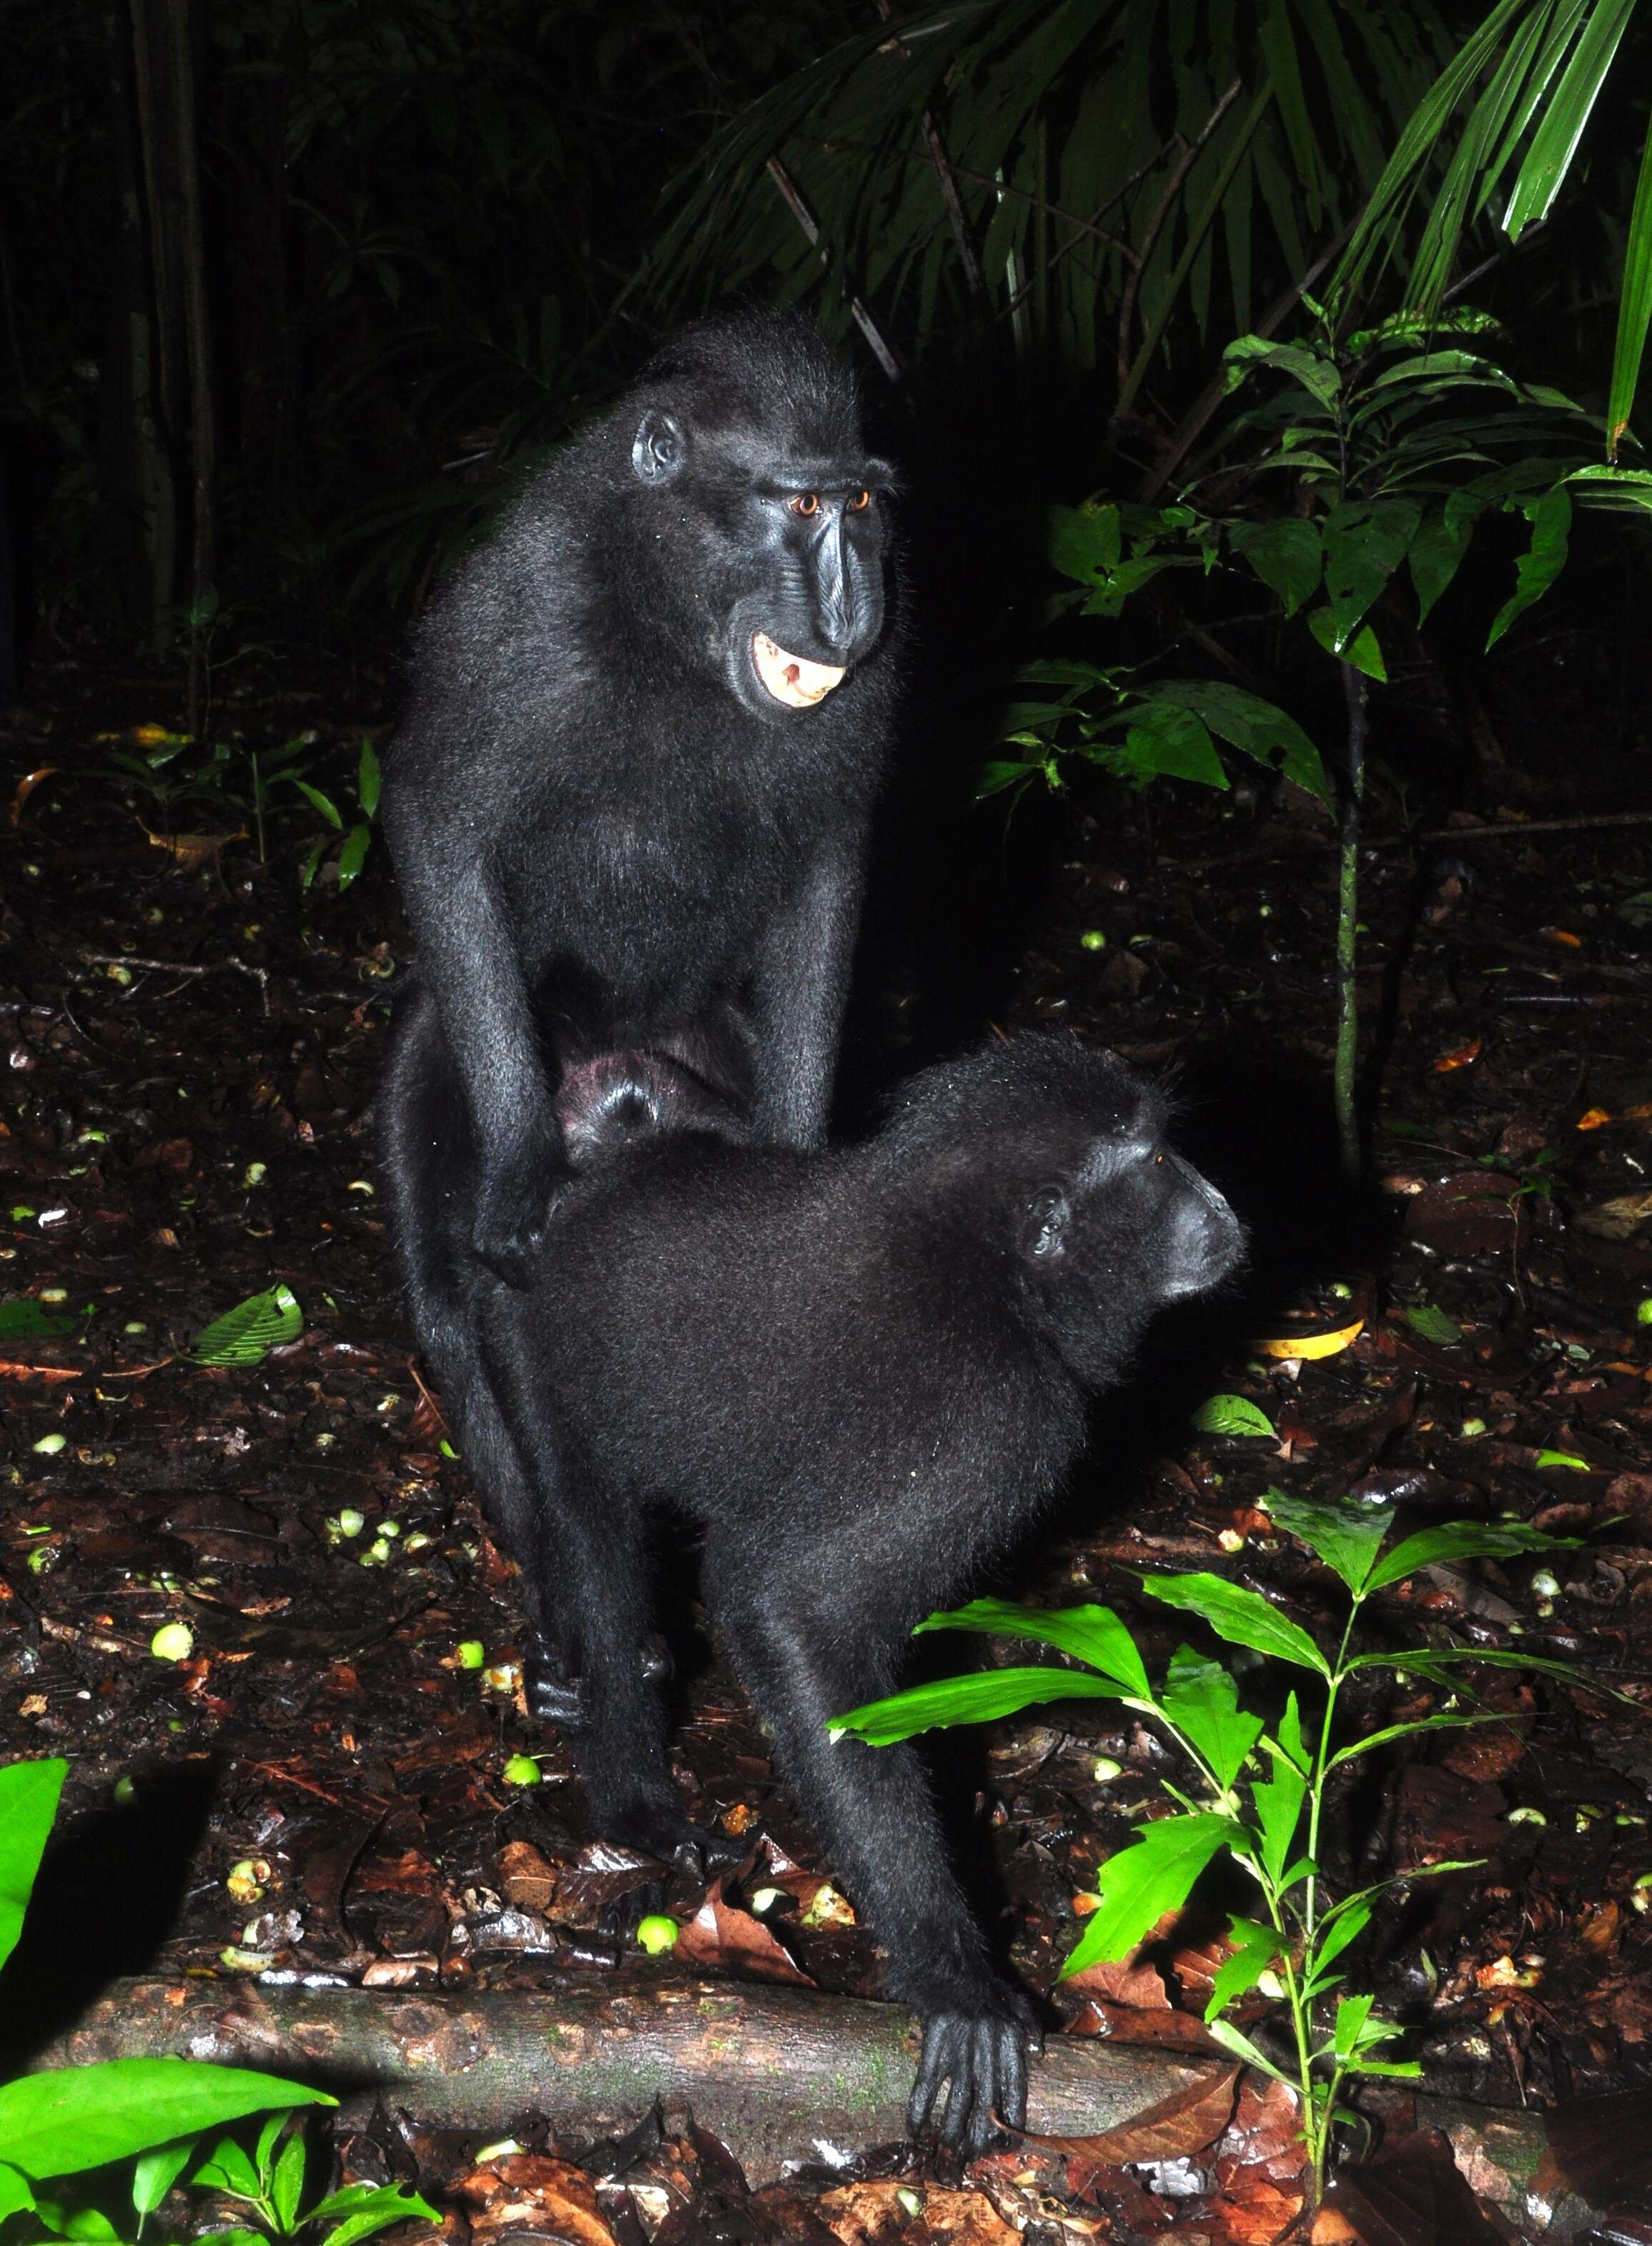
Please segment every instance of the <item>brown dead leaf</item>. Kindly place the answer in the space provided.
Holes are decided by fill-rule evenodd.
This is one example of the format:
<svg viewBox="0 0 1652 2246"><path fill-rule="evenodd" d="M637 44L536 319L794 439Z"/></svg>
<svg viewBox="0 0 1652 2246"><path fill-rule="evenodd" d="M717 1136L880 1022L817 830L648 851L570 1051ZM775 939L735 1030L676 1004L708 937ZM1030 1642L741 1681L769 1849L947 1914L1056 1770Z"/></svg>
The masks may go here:
<svg viewBox="0 0 1652 2246"><path fill-rule="evenodd" d="M472 2237L477 2246L493 2246L512 2233L525 2231L567 2242L567 2246L615 2246L614 2233L599 2211L592 2179L568 2162L536 2154L515 2153L473 2169L456 2178L450 2188L469 2204Z"/></svg>
<svg viewBox="0 0 1652 2246"><path fill-rule="evenodd" d="M547 1910L557 1889L558 1869L532 1842L514 1841L506 1843L500 1855L500 1888L510 1903L537 1913Z"/></svg>
<svg viewBox="0 0 1652 2246"><path fill-rule="evenodd" d="M24 810L30 798L38 786L60 768L49 764L28 773L20 780L13 795L8 816L8 823L14 828L18 826Z"/></svg>
<svg viewBox="0 0 1652 2246"><path fill-rule="evenodd" d="M169 855L182 872L192 872L216 863L223 850L231 843L246 839L244 829L225 834L191 834L171 835L157 834L145 827L143 830L151 844Z"/></svg>
<svg viewBox="0 0 1652 2246"><path fill-rule="evenodd" d="M1610 1112L1599 1106L1590 1106L1579 1119L1575 1126L1576 1130L1587 1132L1598 1129L1613 1120Z"/></svg>
<svg viewBox="0 0 1652 2246"><path fill-rule="evenodd" d="M1330 2185L1325 2204L1347 2227L1344 2232L1326 2232L1333 2241L1351 2236L1361 2246L1500 2246L1500 2233L1492 2227L1454 2162L1449 2141L1438 2132L1418 2132L1390 2139L1372 2161L1340 2170Z"/></svg>
<svg viewBox="0 0 1652 2246"><path fill-rule="evenodd" d="M1123 2123L1093 2135L1066 2137L1028 2135L1023 2141L1039 2149L1107 2167L1190 2157L1211 2146L1224 2134L1234 2113L1239 2068L1227 2066L1199 2077Z"/></svg>
<svg viewBox="0 0 1652 2246"><path fill-rule="evenodd" d="M731 1967L768 1979L812 1986L811 1977L800 1970L777 1937L758 1917L725 1902L721 1879L713 1882L698 1912L680 1931L675 1956L683 1963L716 1969Z"/></svg>
<svg viewBox="0 0 1652 2246"><path fill-rule="evenodd" d="M1640 1225L1652 1216L1652 1191L1639 1191L1609 1198L1578 1213L1574 1221L1580 1228L1595 1236L1615 1242L1630 1240Z"/></svg>
<svg viewBox="0 0 1652 2246"><path fill-rule="evenodd" d="M843 2246L890 2246L894 2239L949 2241L953 2246L1016 2246L1018 2236L982 2191L909 2185L898 2179L882 2179L844 2186L821 2195L816 2210ZM908 2203L914 2193L922 2204L915 2215Z"/></svg>
<svg viewBox="0 0 1652 2246"><path fill-rule="evenodd" d="M1477 1038L1439 1056L1432 1065L1434 1072L1445 1073L1452 1072L1472 1065L1479 1058L1482 1049L1482 1041Z"/></svg>
<svg viewBox="0 0 1652 2246"><path fill-rule="evenodd" d="M1160 1973L1152 1965L1109 1961L1092 1965L1064 1979L1063 1991L1144 2010L1171 2010L1171 2004ZM1094 1909L1096 1898L1088 1895L1084 1900Z"/></svg>

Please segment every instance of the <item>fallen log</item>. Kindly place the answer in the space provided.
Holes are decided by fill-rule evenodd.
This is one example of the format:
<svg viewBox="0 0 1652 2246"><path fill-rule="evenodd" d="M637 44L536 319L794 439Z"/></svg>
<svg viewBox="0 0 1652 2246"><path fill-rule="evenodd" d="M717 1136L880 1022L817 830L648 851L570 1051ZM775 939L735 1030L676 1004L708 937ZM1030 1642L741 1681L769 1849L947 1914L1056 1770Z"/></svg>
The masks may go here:
<svg viewBox="0 0 1652 2246"><path fill-rule="evenodd" d="M377 2096L432 2124L502 2134L531 2112L543 2115L568 2137L603 2135L631 2126L656 2099L691 2105L697 2119L726 2141L755 2185L775 2178L787 2162L815 2161L901 2137L918 2045L912 2016L902 2008L789 1988L662 1977L649 1988L398 1991L214 1980L140 1978L115 1983L70 2030L32 2058L32 2068L167 2052L258 2067L323 2086L353 2106ZM1228 2061L1097 2038L1053 2035L1030 2073L1028 2128L1039 2135L1082 2136L1112 2128ZM1474 2188L1526 2222L1569 2236L1585 2210L1540 2174L1547 2142L1540 2116L1417 2096L1417 2125L1443 2129Z"/></svg>

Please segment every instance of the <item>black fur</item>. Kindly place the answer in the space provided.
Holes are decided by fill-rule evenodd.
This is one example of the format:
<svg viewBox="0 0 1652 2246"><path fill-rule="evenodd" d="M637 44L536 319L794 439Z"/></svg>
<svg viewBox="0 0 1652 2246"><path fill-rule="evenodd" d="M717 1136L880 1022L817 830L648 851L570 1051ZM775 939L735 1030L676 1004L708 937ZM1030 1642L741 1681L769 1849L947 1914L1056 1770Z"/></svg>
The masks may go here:
<svg viewBox="0 0 1652 2246"><path fill-rule="evenodd" d="M823 1139L861 892L869 818L890 731L896 669L887 465L866 453L853 381L803 319L739 316L691 329L533 483L498 534L446 585L419 629L410 711L387 759L383 818L419 950L398 1013L381 1106L384 1160L414 1321L452 1410L470 1439L475 1353L463 1310L475 1258L514 1283L524 1278L569 1166L555 1101L562 1072L604 1053L644 1047L696 1072L766 1140L806 1147ZM792 708L766 691L755 665L759 631L794 657L847 667L841 684L812 708Z"/></svg>
<svg viewBox="0 0 1652 2246"><path fill-rule="evenodd" d="M525 1593L584 1677L580 1760L599 1830L663 1855L699 1844L670 1778L661 1692L641 1655L651 1622L644 1549L649 1515L673 1511L704 1528L705 1591L717 1627L773 1734L781 1766L888 1954L888 1987L925 2017L925 2046L912 2117L919 2127L948 2079L942 2134L979 2149L997 2112L1021 2120L1028 2008L996 1975L950 1868L916 1754L829 1738L829 1719L894 1686L909 1630L1047 1505L1084 1441L1087 1398L1118 1382L1155 1308L1218 1282L1241 1253L1240 1227L1216 1191L1162 1144L1166 1102L1115 1060L1062 1039L1029 1038L921 1074L873 1141L827 1154L738 1146L703 1126L716 1120L669 1070L654 1113L690 1127L615 1142L566 1195L525 1292L480 1278L474 1303L487 1392L498 1406L507 1513L528 1492ZM491 1496L490 1459L471 1455Z"/></svg>

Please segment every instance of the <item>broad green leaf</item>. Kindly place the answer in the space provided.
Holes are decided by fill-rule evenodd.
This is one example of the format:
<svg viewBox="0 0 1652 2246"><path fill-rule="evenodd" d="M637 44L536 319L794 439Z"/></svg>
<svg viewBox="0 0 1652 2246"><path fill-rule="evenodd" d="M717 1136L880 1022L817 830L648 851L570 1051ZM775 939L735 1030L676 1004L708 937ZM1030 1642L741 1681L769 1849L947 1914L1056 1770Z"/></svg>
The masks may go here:
<svg viewBox="0 0 1652 2246"><path fill-rule="evenodd" d="M235 2138L226 2136L216 2144L189 2178L191 2182L246 2199L257 2198L262 2188L258 2166Z"/></svg>
<svg viewBox="0 0 1652 2246"><path fill-rule="evenodd" d="M337 2104L327 2093L254 2071L176 2058L139 2058L106 2061L27 2075L0 2086L0 2158L36 2179L84 2171L271 2107Z"/></svg>
<svg viewBox="0 0 1652 2246"><path fill-rule="evenodd" d="M1220 1789L1230 1788L1263 1730L1262 1719L1240 1709L1234 1680L1221 1664L1182 1645L1173 1654L1159 1700L1166 1719L1189 1741L1208 1766Z"/></svg>
<svg viewBox="0 0 1652 2246"><path fill-rule="evenodd" d="M66 1760L52 1759L14 1762L0 1769L0 1964L10 1956L17 1944L37 1872L52 1826L67 1769Z"/></svg>
<svg viewBox="0 0 1652 2246"><path fill-rule="evenodd" d="M306 2163L305 2146L302 2132L296 2130L286 2139L275 2162L270 2188L270 2197L282 2232L290 2232L296 2226L298 2209L303 2196Z"/></svg>
<svg viewBox="0 0 1652 2246"><path fill-rule="evenodd" d="M1078 1657L1117 1683L1124 1691L1146 1701L1152 1696L1139 1650L1127 1628L1111 1610L1092 1603L1059 1610L1036 1609L992 1598L980 1598L959 1609L932 1615L915 1627L914 1635L946 1628L1032 1639Z"/></svg>
<svg viewBox="0 0 1652 2246"><path fill-rule="evenodd" d="M1214 1977L1204 2017L1207 2024L1215 2018L1241 1996L1247 1992L1280 1955L1279 1937L1271 1926L1235 1916L1229 1923L1229 1938L1237 1945L1233 1954L1224 1960Z"/></svg>
<svg viewBox="0 0 1652 2246"><path fill-rule="evenodd" d="M1080 1940L1061 1970L1064 1978L1090 1964L1122 1959L1134 1950L1160 1917L1182 1905L1200 1873L1221 1848L1244 1843L1243 1828L1232 1819L1213 1814L1197 1813L1163 1819L1145 1827L1138 1838L1103 1862L1097 1875L1100 1906L1085 1922Z"/></svg>
<svg viewBox="0 0 1652 2246"><path fill-rule="evenodd" d="M342 833L344 824L343 815L335 803L319 789L307 781L297 779L294 784L316 809L319 811L333 828Z"/></svg>
<svg viewBox="0 0 1652 2246"><path fill-rule="evenodd" d="M1286 1705L1275 1739L1267 1742L1270 1752L1280 1753L1297 1770L1305 1775L1311 1773L1314 1750L1312 1743L1305 1737L1301 1721L1296 1696L1294 1691L1288 1694Z"/></svg>
<svg viewBox="0 0 1652 2246"><path fill-rule="evenodd" d="M1328 1758L1327 1769L1331 1771L1397 1739L1444 1729L1472 1727L1508 1719L1498 1711L1469 1714L1437 1713L1384 1726L1342 1746Z"/></svg>
<svg viewBox="0 0 1652 2246"><path fill-rule="evenodd" d="M975 793L977 801L1011 788L1019 788L1038 776L1050 777L1043 762L1014 762L996 760L984 763L978 768Z"/></svg>
<svg viewBox="0 0 1652 2246"><path fill-rule="evenodd" d="M415 2217L439 2225L442 2219L439 2211L405 2186L396 2184L372 2188L372 2203L363 2203L323 2235L319 2246L357 2246L358 2242L394 2223Z"/></svg>
<svg viewBox="0 0 1652 2246"><path fill-rule="evenodd" d="M1083 583L1093 584L1110 575L1123 555L1123 534L1118 507L1112 504L1092 508L1052 507L1050 513L1047 553L1052 565L1064 575Z"/></svg>
<svg viewBox="0 0 1652 2246"><path fill-rule="evenodd" d="M442 2218L425 2201L405 2185L357 2183L343 2187L322 2201L305 2218L309 2223L323 2223L377 2209L388 2209L384 2221L401 2220L411 2215L437 2222Z"/></svg>
<svg viewBox="0 0 1652 2246"><path fill-rule="evenodd" d="M382 775L380 760L371 741L364 739L358 762L357 782L358 800L363 813L369 821L376 815L381 791Z"/></svg>
<svg viewBox="0 0 1652 2246"><path fill-rule="evenodd" d="M132 2188L133 2205L140 2218L154 2212L193 2156L195 2141L191 2138L145 2153L135 2163Z"/></svg>
<svg viewBox="0 0 1652 2246"><path fill-rule="evenodd" d="M1329 1665L1306 1631L1275 1610L1262 1595L1207 1572L1180 1576L1142 1576L1144 1591L1170 1605L1199 1614L1221 1637L1329 1677Z"/></svg>
<svg viewBox="0 0 1652 2246"><path fill-rule="evenodd" d="M1472 541L1474 530L1483 511L1479 507L1453 509L1449 501L1444 508L1426 513L1406 556L1418 603L1419 628L1452 582Z"/></svg>
<svg viewBox="0 0 1652 2246"><path fill-rule="evenodd" d="M1461 1326L1438 1306L1431 1303L1409 1305L1405 1311L1406 1323L1423 1338L1441 1346L1450 1346L1460 1342L1464 1337Z"/></svg>
<svg viewBox="0 0 1652 2246"><path fill-rule="evenodd" d="M1117 1684L1087 1673L1045 1666L1027 1666L989 1671L918 1685L831 1719L827 1730L854 1734L874 1747L889 1745L931 1728L993 1720L1033 1705L1068 1698L1120 1698Z"/></svg>
<svg viewBox="0 0 1652 2246"><path fill-rule="evenodd" d="M189 1352L196 1362L208 1365L248 1366L260 1364L271 1350L295 1341L303 1331L303 1310L284 1281L269 1290L248 1297L200 1331Z"/></svg>
<svg viewBox="0 0 1652 2246"><path fill-rule="evenodd" d="M1519 616L1533 604L1551 585L1565 564L1568 550L1573 507L1569 492L1563 483L1522 509L1531 526L1531 545L1517 563L1517 589L1494 620L1485 642L1487 650L1501 638Z"/></svg>
<svg viewBox="0 0 1652 2246"><path fill-rule="evenodd" d="M40 1338L75 1332L92 1316L95 1305L88 1304L80 1310L54 1308L26 1296L0 1301L0 1341Z"/></svg>
<svg viewBox="0 0 1652 2246"><path fill-rule="evenodd" d="M1192 713L1214 735L1327 803L1331 800L1331 789L1318 751L1301 726L1282 710L1245 689L1220 681L1173 680L1156 683L1141 690L1142 699L1175 705Z"/></svg>
<svg viewBox="0 0 1652 2246"><path fill-rule="evenodd" d="M1351 1900L1324 1927L1312 1959L1304 1962L1311 1968L1310 1993L1317 1993L1323 1988L1330 1964L1347 1950L1369 1924L1372 1915L1370 1904L1361 1900Z"/></svg>
<svg viewBox="0 0 1652 2246"><path fill-rule="evenodd" d="M1300 2085L1295 2083L1247 2037L1224 2018L1207 2019L1207 2025L1210 2036L1231 2053L1249 2066L1284 2085L1300 2099Z"/></svg>
<svg viewBox="0 0 1652 2246"><path fill-rule="evenodd" d="M0 2224L12 2213L31 2209L35 2204L35 2195L29 2180L16 2168L0 2162Z"/></svg>
<svg viewBox="0 0 1652 2246"><path fill-rule="evenodd" d="M1162 776L1181 779L1225 791L1230 786L1225 767L1203 721L1193 712L1146 697L1130 704L1123 741L1112 753L1111 759L1124 775L1145 780Z"/></svg>
<svg viewBox="0 0 1652 2246"><path fill-rule="evenodd" d="M1271 1487L1262 1501L1274 1521L1335 1571L1351 1592L1358 1595L1364 1587L1378 1550L1394 1520L1393 1508L1352 1503L1320 1503L1294 1497Z"/></svg>
<svg viewBox="0 0 1652 2246"><path fill-rule="evenodd" d="M1261 1861L1276 1887L1281 1883L1308 1791L1308 1779L1271 1740L1263 1743L1272 1748L1273 1779L1253 1781L1251 1790L1261 1842Z"/></svg>
<svg viewBox="0 0 1652 2246"><path fill-rule="evenodd" d="M1503 219L1504 231L1517 241L1526 224L1546 217L1566 176L1601 85L1635 8L1635 0L1597 0L1589 10L1561 78L1545 109L1517 177Z"/></svg>
<svg viewBox="0 0 1652 2246"><path fill-rule="evenodd" d="M1339 643L1336 616L1329 606L1310 611L1306 620L1312 635L1326 651L1379 683L1386 683L1388 674L1377 640L1369 626L1361 627L1345 646Z"/></svg>
<svg viewBox="0 0 1652 2246"><path fill-rule="evenodd" d="M1307 346L1295 344L1278 344L1252 334L1237 338L1226 347L1222 357L1228 365L1230 388L1242 379L1249 365L1259 364L1288 377L1325 406L1334 408L1342 387L1342 374L1331 360Z"/></svg>
<svg viewBox="0 0 1652 2246"><path fill-rule="evenodd" d="M1354 1657L1344 1664L1346 1673L1374 1668L1404 1671L1441 1683L1456 1684L1461 1667L1476 1665L1517 1670L1526 1674L1549 1676L1569 1685L1614 1698L1628 1706L1639 1705L1631 1696L1576 1665L1517 1650L1482 1648L1412 1648L1398 1652L1369 1653Z"/></svg>
<svg viewBox="0 0 1652 2246"><path fill-rule="evenodd" d="M1483 1556L1505 1557L1527 1552L1575 1548L1578 1540L1557 1537L1519 1523L1455 1521L1421 1530L1404 1539L1383 1555L1370 1577L1368 1588L1375 1591L1429 1565Z"/></svg>
<svg viewBox="0 0 1652 2246"><path fill-rule="evenodd" d="M1635 197L1627 231L1627 248L1611 377L1607 419L1608 459L1615 459L1634 406L1652 312L1652 130L1649 133L1642 154Z"/></svg>
<svg viewBox="0 0 1652 2246"><path fill-rule="evenodd" d="M1228 1436L1276 1436L1275 1426L1260 1407L1241 1394L1219 1393L1209 1398L1193 1414L1192 1424L1199 1431Z"/></svg>
<svg viewBox="0 0 1652 2246"><path fill-rule="evenodd" d="M1318 589L1322 572L1322 549L1318 523L1291 517L1271 521L1234 524L1227 533L1229 547L1241 555L1261 581L1282 598L1286 616L1292 616Z"/></svg>
<svg viewBox="0 0 1652 2246"><path fill-rule="evenodd" d="M1407 499L1385 499L1341 503L1331 509L1324 526L1326 590L1335 624L1333 652L1348 660L1347 645L1363 618L1404 559L1422 516L1421 502Z"/></svg>
<svg viewBox="0 0 1652 2246"><path fill-rule="evenodd" d="M1360 2047L1361 2038L1375 1998L1370 1994L1344 1997L1338 2000L1332 2039L1335 2056L1340 2062L1346 2063Z"/></svg>
<svg viewBox="0 0 1652 2246"><path fill-rule="evenodd" d="M371 844L371 830L370 824L364 822L353 826L347 834L340 847L338 858L338 887L341 894L350 887L360 873Z"/></svg>

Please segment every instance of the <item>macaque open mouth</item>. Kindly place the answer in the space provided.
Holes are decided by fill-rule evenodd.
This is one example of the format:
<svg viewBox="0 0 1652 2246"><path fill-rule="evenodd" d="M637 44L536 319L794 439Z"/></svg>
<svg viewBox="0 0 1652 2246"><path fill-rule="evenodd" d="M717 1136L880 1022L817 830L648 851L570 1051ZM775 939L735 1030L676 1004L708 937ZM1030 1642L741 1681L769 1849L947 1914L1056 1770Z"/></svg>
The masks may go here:
<svg viewBox="0 0 1652 2246"><path fill-rule="evenodd" d="M802 709L816 706L846 676L845 667L819 664L786 652L765 632L759 631L753 636L751 645L754 665L764 688L773 698L792 708Z"/></svg>

